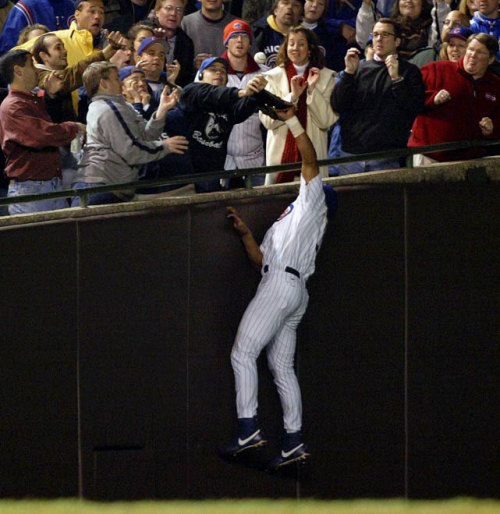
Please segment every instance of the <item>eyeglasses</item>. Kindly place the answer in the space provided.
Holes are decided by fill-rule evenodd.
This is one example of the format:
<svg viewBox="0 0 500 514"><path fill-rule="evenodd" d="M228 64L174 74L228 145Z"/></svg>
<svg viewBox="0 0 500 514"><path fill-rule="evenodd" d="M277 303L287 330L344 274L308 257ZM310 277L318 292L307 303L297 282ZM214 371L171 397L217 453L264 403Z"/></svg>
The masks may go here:
<svg viewBox="0 0 500 514"><path fill-rule="evenodd" d="M382 31L384 32L373 32L371 35L372 39L383 38L381 39L386 39L392 36L395 36L395 33L393 33Z"/></svg>
<svg viewBox="0 0 500 514"><path fill-rule="evenodd" d="M219 73L225 75L227 75L227 71L225 67L209 66L206 70L211 72L215 74L215 73Z"/></svg>
<svg viewBox="0 0 500 514"><path fill-rule="evenodd" d="M181 14L184 12L184 8L182 7L175 7L171 5L168 5L163 7L163 8L167 13L171 13L175 11L176 14Z"/></svg>

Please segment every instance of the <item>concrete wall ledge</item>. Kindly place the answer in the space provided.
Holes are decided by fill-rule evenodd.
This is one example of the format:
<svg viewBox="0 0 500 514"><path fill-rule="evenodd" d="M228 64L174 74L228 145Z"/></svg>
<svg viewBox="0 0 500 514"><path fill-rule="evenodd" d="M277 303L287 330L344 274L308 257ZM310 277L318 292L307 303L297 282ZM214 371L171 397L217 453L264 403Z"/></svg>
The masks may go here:
<svg viewBox="0 0 500 514"><path fill-rule="evenodd" d="M136 202L80 208L75 208L39 213L0 217L0 228L39 223L58 222L102 216L130 214L181 205L198 204L268 196L280 194L293 193L297 190L297 183L263 186L250 189L242 189L198 195L158 198ZM500 158L495 157L484 159L446 163L438 163L424 167L377 171L368 173L330 178L324 181L334 186L401 186L415 184L434 184L454 182L500 182Z"/></svg>

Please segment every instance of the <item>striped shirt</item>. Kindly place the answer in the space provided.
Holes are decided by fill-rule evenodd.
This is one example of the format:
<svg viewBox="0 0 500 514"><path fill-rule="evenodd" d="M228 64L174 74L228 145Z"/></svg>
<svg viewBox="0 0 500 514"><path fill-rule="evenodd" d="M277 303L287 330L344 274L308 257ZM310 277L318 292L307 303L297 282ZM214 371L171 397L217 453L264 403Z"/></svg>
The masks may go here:
<svg viewBox="0 0 500 514"><path fill-rule="evenodd" d="M317 175L307 185L302 175L300 181L300 190L297 199L289 205L267 232L260 247L263 254L263 267L267 265L271 268L278 268L283 269L288 266L300 272L301 276L305 281L314 273L316 255L321 245L327 222L327 208L322 183L321 176Z"/></svg>

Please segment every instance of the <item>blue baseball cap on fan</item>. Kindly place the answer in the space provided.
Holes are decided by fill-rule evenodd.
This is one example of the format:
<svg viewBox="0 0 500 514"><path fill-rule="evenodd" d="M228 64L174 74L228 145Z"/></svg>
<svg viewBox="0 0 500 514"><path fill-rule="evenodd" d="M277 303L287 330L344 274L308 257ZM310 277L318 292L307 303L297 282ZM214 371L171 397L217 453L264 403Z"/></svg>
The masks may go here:
<svg viewBox="0 0 500 514"><path fill-rule="evenodd" d="M159 44L164 47L165 52L169 52L169 45L167 41L163 38L159 38L154 36L151 36L146 38L141 42L139 47L137 51L137 55L139 56L150 46L154 44Z"/></svg>
<svg viewBox="0 0 500 514"><path fill-rule="evenodd" d="M452 37L456 37L461 39L465 41L467 41L470 35L473 33L471 29L467 27L463 26L457 26L459 27L454 27L448 34L447 39L446 37L446 42L449 42Z"/></svg>
<svg viewBox="0 0 500 514"><path fill-rule="evenodd" d="M209 67L213 64L217 62L222 63L225 67L227 71L229 68L229 64L227 60L221 57L209 57L211 58L204 59L201 64L198 73L198 80L202 78L203 71Z"/></svg>
<svg viewBox="0 0 500 514"><path fill-rule="evenodd" d="M124 67L120 69L118 73L120 81L122 81L126 78L135 73L139 73L145 76L145 72L143 70L132 65L130 65Z"/></svg>

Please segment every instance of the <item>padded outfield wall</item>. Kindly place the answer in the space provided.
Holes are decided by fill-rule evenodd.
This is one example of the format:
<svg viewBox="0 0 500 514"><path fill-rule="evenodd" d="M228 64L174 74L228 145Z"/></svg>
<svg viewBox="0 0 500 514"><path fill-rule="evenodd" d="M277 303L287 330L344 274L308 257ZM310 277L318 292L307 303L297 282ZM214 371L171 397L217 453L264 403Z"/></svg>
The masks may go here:
<svg viewBox="0 0 500 514"><path fill-rule="evenodd" d="M338 186L339 212L328 228L317 262L317 273L309 280L310 304L299 331L297 366L304 402L304 431L313 453L308 465L272 476L257 468L278 449L281 423L279 402L263 357L260 363L260 420L271 443L248 467L230 465L217 457L215 449L235 435L233 378L228 356L239 321L260 279L248 263L242 245L225 216L225 206L236 205L259 239L296 194L292 185L210 195L0 219L2 286L1 304L0 387L1 497L39 497L80 496L97 499L257 497L315 497L319 498L394 497L426 498L459 496L500 497L498 428L500 309L500 191L496 160L417 170L406 170L330 180Z"/></svg>

